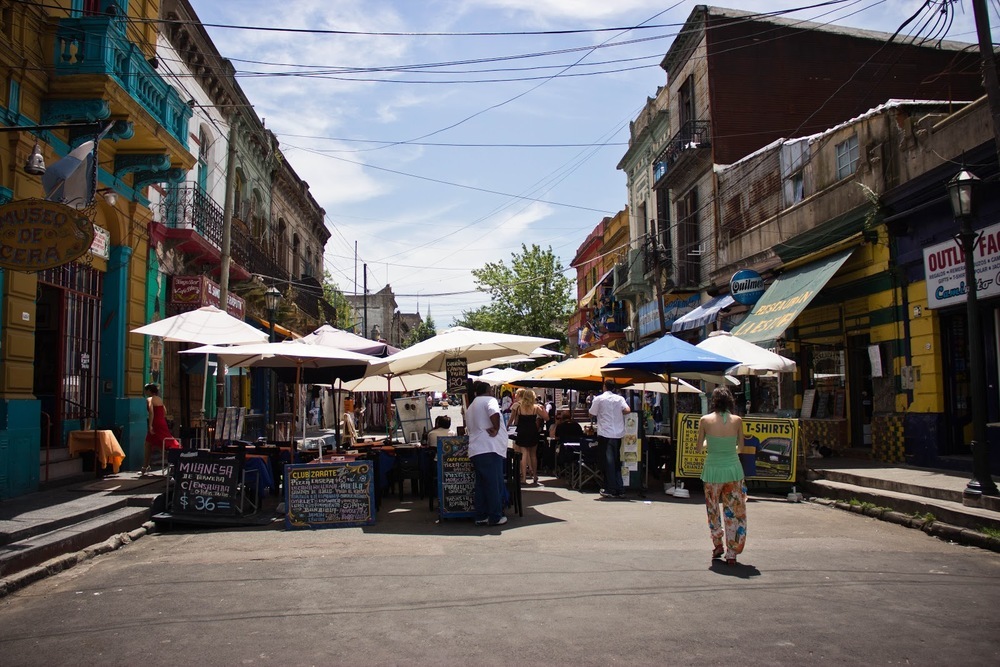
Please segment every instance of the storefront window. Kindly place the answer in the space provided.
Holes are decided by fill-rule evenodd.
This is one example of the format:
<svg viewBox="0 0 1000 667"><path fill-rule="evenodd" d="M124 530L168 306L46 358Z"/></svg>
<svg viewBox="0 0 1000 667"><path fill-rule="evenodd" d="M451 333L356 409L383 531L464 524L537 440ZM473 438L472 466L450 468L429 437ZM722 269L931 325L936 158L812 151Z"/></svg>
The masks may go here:
<svg viewBox="0 0 1000 667"><path fill-rule="evenodd" d="M809 371L810 375L810 387L815 390L815 402L812 416L818 419L831 418L845 418L845 357L844 350L833 346L813 346L811 350Z"/></svg>

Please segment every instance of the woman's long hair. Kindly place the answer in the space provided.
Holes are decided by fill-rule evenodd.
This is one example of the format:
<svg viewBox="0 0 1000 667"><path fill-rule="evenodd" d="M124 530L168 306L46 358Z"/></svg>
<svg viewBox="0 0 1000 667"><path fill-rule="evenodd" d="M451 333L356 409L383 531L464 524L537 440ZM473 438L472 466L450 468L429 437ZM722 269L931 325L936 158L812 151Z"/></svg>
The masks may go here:
<svg viewBox="0 0 1000 667"><path fill-rule="evenodd" d="M721 386L714 389L710 401L710 410L713 412L733 412L735 405L735 400L730 390L727 387Z"/></svg>
<svg viewBox="0 0 1000 667"><path fill-rule="evenodd" d="M530 415L534 413L536 402L536 395L532 389L524 388L519 400L519 414L524 415Z"/></svg>

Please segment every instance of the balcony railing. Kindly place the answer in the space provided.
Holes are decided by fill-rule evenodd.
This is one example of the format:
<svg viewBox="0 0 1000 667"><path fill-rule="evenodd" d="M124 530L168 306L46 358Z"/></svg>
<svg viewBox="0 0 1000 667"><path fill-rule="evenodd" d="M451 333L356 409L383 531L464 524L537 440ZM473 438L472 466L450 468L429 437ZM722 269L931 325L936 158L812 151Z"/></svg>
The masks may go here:
<svg viewBox="0 0 1000 667"><path fill-rule="evenodd" d="M217 203L195 186L176 186L169 189L163 201L161 220L166 227L174 229L190 229L195 231L217 249L221 249L223 225L223 211Z"/></svg>
<svg viewBox="0 0 1000 667"><path fill-rule="evenodd" d="M60 18L56 34L54 66L57 76L88 74L101 74L111 77L187 150L188 147L187 130L192 111L175 90L157 73L138 46L128 40L125 33L126 22L121 16L90 16L79 18Z"/></svg>
<svg viewBox="0 0 1000 667"><path fill-rule="evenodd" d="M232 249L233 259L248 270L252 274L264 276L281 281L287 281L290 277L289 272L281 266L271 252L250 236L234 225L232 240Z"/></svg>
<svg viewBox="0 0 1000 667"><path fill-rule="evenodd" d="M654 178L657 182L669 173L674 166L686 155L702 149L706 149L711 146L710 121L687 121L670 140L654 161Z"/></svg>

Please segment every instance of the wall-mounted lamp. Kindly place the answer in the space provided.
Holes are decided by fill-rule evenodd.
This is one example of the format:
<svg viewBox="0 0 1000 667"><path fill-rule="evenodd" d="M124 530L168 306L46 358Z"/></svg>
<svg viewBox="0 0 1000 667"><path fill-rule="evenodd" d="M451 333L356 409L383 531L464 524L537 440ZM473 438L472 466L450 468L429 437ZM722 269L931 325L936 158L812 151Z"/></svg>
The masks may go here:
<svg viewBox="0 0 1000 667"><path fill-rule="evenodd" d="M102 196L108 205L113 206L117 204L118 199L118 195L116 191L110 188L103 188L96 191L96 193Z"/></svg>
<svg viewBox="0 0 1000 667"><path fill-rule="evenodd" d="M24 171L29 174L39 176L45 174L46 168L43 156L41 152L40 146L36 138L33 148L24 165Z"/></svg>
<svg viewBox="0 0 1000 667"><path fill-rule="evenodd" d="M922 315L922 307L919 305L914 305L912 309L913 317L916 318L920 318Z"/></svg>

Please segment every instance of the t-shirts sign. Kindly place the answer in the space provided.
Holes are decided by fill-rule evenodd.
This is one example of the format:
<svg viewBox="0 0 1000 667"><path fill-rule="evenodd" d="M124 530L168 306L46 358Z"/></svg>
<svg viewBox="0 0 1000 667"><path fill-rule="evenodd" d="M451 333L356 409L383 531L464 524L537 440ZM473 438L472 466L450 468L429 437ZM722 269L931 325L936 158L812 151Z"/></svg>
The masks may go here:
<svg viewBox="0 0 1000 667"><path fill-rule="evenodd" d="M342 527L373 525L375 520L374 462L366 461L336 462L324 464L298 464L285 466L285 523L287 529Z"/></svg>
<svg viewBox="0 0 1000 667"><path fill-rule="evenodd" d="M464 436L438 437L438 486L439 514L441 518L466 518L474 516L474 498L475 474L472 463L468 455L468 437Z"/></svg>
<svg viewBox="0 0 1000 667"><path fill-rule="evenodd" d="M236 516L239 512L239 507L237 502L238 486L242 476L242 463L235 455L196 450L181 453L174 471L175 491L172 505L172 512L179 514L211 516Z"/></svg>

